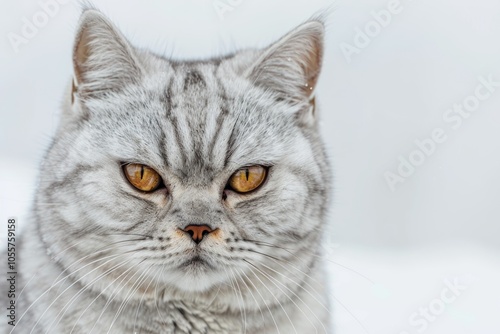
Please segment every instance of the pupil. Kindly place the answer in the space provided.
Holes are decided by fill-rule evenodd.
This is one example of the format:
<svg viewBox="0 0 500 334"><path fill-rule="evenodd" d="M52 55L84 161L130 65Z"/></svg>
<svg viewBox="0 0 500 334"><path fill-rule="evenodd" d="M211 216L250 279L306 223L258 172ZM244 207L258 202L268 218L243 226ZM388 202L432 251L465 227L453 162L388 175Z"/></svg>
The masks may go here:
<svg viewBox="0 0 500 334"><path fill-rule="evenodd" d="M245 173L246 171L246 178L248 182L249 179L249 169L246 169Z"/></svg>

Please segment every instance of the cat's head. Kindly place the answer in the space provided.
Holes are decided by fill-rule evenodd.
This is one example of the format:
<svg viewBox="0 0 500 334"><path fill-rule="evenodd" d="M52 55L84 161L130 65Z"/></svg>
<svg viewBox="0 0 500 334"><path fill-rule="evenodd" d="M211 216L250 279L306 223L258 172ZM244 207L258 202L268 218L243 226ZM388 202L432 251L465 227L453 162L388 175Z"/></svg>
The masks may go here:
<svg viewBox="0 0 500 334"><path fill-rule="evenodd" d="M184 291L205 291L217 285L231 283L232 277L247 275L264 266L281 270L276 261L288 254L315 253L323 229L330 182L329 169L318 130L314 96L322 59L324 26L320 21L309 20L264 50L248 50L219 58L200 61L174 61L133 47L111 22L95 9L83 12L75 44L73 58L75 73L58 132L43 164L36 208L43 239L51 255L78 278L87 273L89 279L104 273L110 280L134 274L154 280L157 285L174 287Z"/></svg>

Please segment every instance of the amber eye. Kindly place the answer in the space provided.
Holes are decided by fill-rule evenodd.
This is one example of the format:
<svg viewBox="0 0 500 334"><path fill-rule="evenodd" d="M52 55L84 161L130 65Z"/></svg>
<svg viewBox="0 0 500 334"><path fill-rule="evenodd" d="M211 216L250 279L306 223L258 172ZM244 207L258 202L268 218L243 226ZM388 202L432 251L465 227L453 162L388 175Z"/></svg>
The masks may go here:
<svg viewBox="0 0 500 334"><path fill-rule="evenodd" d="M266 177L267 171L266 167L258 166L252 166L243 168L234 173L229 180L228 184L231 189L239 193L247 193L258 188L264 181Z"/></svg>
<svg viewBox="0 0 500 334"><path fill-rule="evenodd" d="M145 165L139 164L126 164L123 168L125 176L132 185L136 188L142 191L146 192L150 192L155 190L162 184L162 180L159 174L153 169Z"/></svg>

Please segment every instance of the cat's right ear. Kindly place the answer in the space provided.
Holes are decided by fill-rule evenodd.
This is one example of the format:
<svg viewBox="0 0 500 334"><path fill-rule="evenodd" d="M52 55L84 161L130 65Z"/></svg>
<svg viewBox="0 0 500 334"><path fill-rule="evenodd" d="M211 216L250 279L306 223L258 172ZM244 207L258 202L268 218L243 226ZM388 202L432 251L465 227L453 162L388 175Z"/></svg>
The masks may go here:
<svg viewBox="0 0 500 334"><path fill-rule="evenodd" d="M94 9L86 9L82 14L80 20L73 51L74 78L72 89L72 103L77 99L83 100L101 96L119 89L128 83L138 80L141 75L141 67L134 49L117 28L101 13Z"/></svg>
<svg viewBox="0 0 500 334"><path fill-rule="evenodd" d="M287 100L293 103L300 103L304 101L309 101L312 106L314 105L314 93L319 76L323 57L324 39L324 24L322 19L318 17L299 26L263 51L260 56L254 64L246 70L245 76L251 79L255 84L274 91L280 99Z"/></svg>

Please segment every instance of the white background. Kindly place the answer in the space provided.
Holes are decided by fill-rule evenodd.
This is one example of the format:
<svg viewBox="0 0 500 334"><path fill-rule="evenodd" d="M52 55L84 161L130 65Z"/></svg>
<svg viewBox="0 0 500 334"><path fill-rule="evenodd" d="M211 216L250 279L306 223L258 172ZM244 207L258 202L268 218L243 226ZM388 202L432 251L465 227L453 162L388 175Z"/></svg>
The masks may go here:
<svg viewBox="0 0 500 334"><path fill-rule="evenodd" d="M486 99L457 130L443 120L445 111L474 94L480 75L500 81L500 3L496 0L401 0L399 13L391 17L391 22L370 38L371 42L348 60L340 49L344 42L353 45L357 29L363 29L374 21L371 12L386 9L390 1L373 0L331 1L239 0L119 1L94 1L124 32L134 44L176 58L200 58L222 54L240 48L265 46L320 10L330 9L323 71L318 91L322 128L334 168L334 196L330 218L332 226L326 252L332 275L334 306L333 316L338 334L359 333L383 334L422 333L499 333L500 291L500 215L498 203L500 196L500 87ZM36 181L37 166L57 125L62 91L72 75L71 50L79 9L71 3L62 5L43 27L15 51L8 37L21 32L24 18L30 21L43 9L38 1L3 2L0 12L0 218L3 223L11 216L17 217L21 227L29 216L29 208ZM429 138L434 128L442 128L448 139L392 192L383 175L388 171L397 173L399 156L407 157L417 148L414 141ZM466 289L424 328L410 324L409 318L422 307L438 304L446 281L458 280ZM221 3L232 4L231 10L219 15L214 6ZM0 234L4 239L7 228L1 228Z"/></svg>

